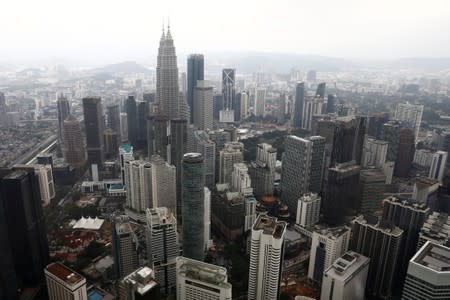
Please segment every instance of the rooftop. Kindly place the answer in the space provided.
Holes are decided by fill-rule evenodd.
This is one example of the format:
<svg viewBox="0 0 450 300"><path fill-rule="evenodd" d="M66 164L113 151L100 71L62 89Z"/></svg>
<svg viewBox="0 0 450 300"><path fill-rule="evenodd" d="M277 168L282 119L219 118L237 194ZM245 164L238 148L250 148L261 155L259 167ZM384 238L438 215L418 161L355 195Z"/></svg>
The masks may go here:
<svg viewBox="0 0 450 300"><path fill-rule="evenodd" d="M82 218L77 221L72 228L77 229L95 230L99 230L102 226L104 222L104 220L96 217L94 218L89 217L87 218L82 217Z"/></svg>
<svg viewBox="0 0 450 300"><path fill-rule="evenodd" d="M119 151L127 153L132 153L133 149L133 147L129 144L123 144L119 147Z"/></svg>
<svg viewBox="0 0 450 300"><path fill-rule="evenodd" d="M435 244L428 241L416 254L412 259L413 262L419 264L436 272L443 272L450 273L450 248L440 245Z"/></svg>
<svg viewBox="0 0 450 300"><path fill-rule="evenodd" d="M351 278L355 273L358 270L363 267L368 265L370 259L358 253L351 251L349 251L333 262L334 263L325 271L327 275L344 281Z"/></svg>
<svg viewBox="0 0 450 300"><path fill-rule="evenodd" d="M148 267L141 267L133 272L126 276L122 281L130 284L133 286L135 291L141 295L144 295L151 290L158 286L158 283L154 279L154 274L153 270Z"/></svg>
<svg viewBox="0 0 450 300"><path fill-rule="evenodd" d="M231 287L231 285L227 280L227 272L226 268L206 263L183 257L177 257L177 268L182 275L191 279L197 280L206 283L222 287Z"/></svg>
<svg viewBox="0 0 450 300"><path fill-rule="evenodd" d="M282 238L286 229L286 223L281 221L277 221L277 218L273 217L270 217L266 215L259 215L253 226L253 230L262 230L264 234L268 234L273 236L273 237L278 239Z"/></svg>
<svg viewBox="0 0 450 300"><path fill-rule="evenodd" d="M49 264L46 268L46 272L47 272L55 276L69 285L74 285L80 282L85 279L85 278L62 264L57 262L58 263L53 263Z"/></svg>

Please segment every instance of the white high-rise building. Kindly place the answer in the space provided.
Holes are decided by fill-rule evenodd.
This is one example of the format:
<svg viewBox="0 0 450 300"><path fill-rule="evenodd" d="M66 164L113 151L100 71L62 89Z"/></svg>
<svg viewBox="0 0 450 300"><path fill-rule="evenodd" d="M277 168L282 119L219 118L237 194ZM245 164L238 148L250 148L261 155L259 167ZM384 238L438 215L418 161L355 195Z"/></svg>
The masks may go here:
<svg viewBox="0 0 450 300"><path fill-rule="evenodd" d="M277 218L260 214L253 225L251 237L250 263L249 272L249 277L248 300L270 300L278 298L280 274L282 265L284 236L286 231L287 224L281 221L277 221Z"/></svg>
<svg viewBox="0 0 450 300"><path fill-rule="evenodd" d="M281 173L282 191L281 198L283 202L287 204L291 213L296 213L297 209L298 199L305 193L309 191L310 183L310 173L313 150L313 142L296 136L290 135L285 139L285 151L282 157L282 175Z"/></svg>
<svg viewBox="0 0 450 300"><path fill-rule="evenodd" d="M262 143L257 145L257 150L256 161L261 164L270 169L275 169L277 153L277 150L269 144L265 143Z"/></svg>
<svg viewBox="0 0 450 300"><path fill-rule="evenodd" d="M120 114L120 134L122 143L127 142L128 140L128 128L127 113L123 113L125 112L121 113Z"/></svg>
<svg viewBox="0 0 450 300"><path fill-rule="evenodd" d="M414 163L422 167L430 167L433 157L434 153L430 150L426 149L416 149L413 162Z"/></svg>
<svg viewBox="0 0 450 300"><path fill-rule="evenodd" d="M320 230L313 231L308 272L308 277L316 281L322 280L323 272L339 257L345 253L348 249L350 238L350 230L345 227L337 227L333 228L327 228Z"/></svg>
<svg viewBox="0 0 450 300"><path fill-rule="evenodd" d="M265 105L266 89L262 88L257 88L255 89L254 102L254 115L257 117L264 117L265 115Z"/></svg>
<svg viewBox="0 0 450 300"><path fill-rule="evenodd" d="M302 129L307 130L312 130L312 120L314 115L318 115L322 114L325 105L324 102L324 98L317 96L315 97L306 97L303 106L302 125Z"/></svg>
<svg viewBox="0 0 450 300"><path fill-rule="evenodd" d="M249 99L248 95L246 92L242 92L240 95L241 99L240 97L241 102L240 105L241 105L240 110L241 116L240 120L242 121L246 119L247 119L248 115L248 105Z"/></svg>
<svg viewBox="0 0 450 300"><path fill-rule="evenodd" d="M177 259L177 300L232 300L232 285L228 281L227 272L226 268L179 256Z"/></svg>
<svg viewBox="0 0 450 300"><path fill-rule="evenodd" d="M231 187L232 191L239 192L243 194L245 196L249 196L253 194L253 190L251 186L251 181L250 177L248 173L248 168L246 164L244 163L236 163L235 162L234 167L232 174L232 178Z"/></svg>
<svg viewBox="0 0 450 300"><path fill-rule="evenodd" d="M201 80L197 80L196 88L195 86L194 91L194 105L195 109L193 112L193 122L196 127L201 130L213 129L213 87L207 81Z"/></svg>
<svg viewBox="0 0 450 300"><path fill-rule="evenodd" d="M220 164L219 169L219 183L226 183L231 184L233 168L235 163L239 163L243 162L243 152L244 148L243 143L239 142L230 142L226 143L224 149L220 152L220 156L219 160Z"/></svg>
<svg viewBox="0 0 450 300"><path fill-rule="evenodd" d="M321 300L332 300L365 299L365 287L369 269L369 265L370 259L362 255L352 251L349 251L336 260L329 268L325 270L322 281Z"/></svg>
<svg viewBox="0 0 450 300"><path fill-rule="evenodd" d="M88 300L86 285L86 279L82 276L60 263L50 263L44 270L45 273L49 300Z"/></svg>
<svg viewBox="0 0 450 300"><path fill-rule="evenodd" d="M204 167L205 184L209 189L213 189L215 184L215 169L218 167L215 165L216 149L216 145L209 137L206 131L200 130L195 130L192 137L193 141L192 143L194 148L194 152L201 153L204 159L203 169Z"/></svg>
<svg viewBox="0 0 450 300"><path fill-rule="evenodd" d="M53 178L52 168L51 165L33 165L35 173L38 177L39 184L40 188L41 199L43 203L45 206L49 204L50 204L51 198L52 200L55 196L55 186Z"/></svg>
<svg viewBox="0 0 450 300"><path fill-rule="evenodd" d="M401 103L397 105L395 115L395 119L402 121L407 123L408 127L414 129L415 133L415 139L417 143L418 134L420 130L420 127L422 119L423 110L424 106L422 105L415 105L408 103Z"/></svg>
<svg viewBox="0 0 450 300"><path fill-rule="evenodd" d="M383 168L385 164L387 152L389 144L387 141L379 140L372 138L366 138L364 145L362 157L362 167L367 168L365 167L374 166L378 168Z"/></svg>
<svg viewBox="0 0 450 300"><path fill-rule="evenodd" d="M152 193L152 207L166 207L176 216L176 171L175 166L168 164L162 157L158 155L153 155L150 161L152 172L152 185L151 189Z"/></svg>
<svg viewBox="0 0 450 300"><path fill-rule="evenodd" d="M256 219L256 199L253 197L246 197L244 200L245 211L245 215L244 232L246 232L251 229Z"/></svg>
<svg viewBox="0 0 450 300"><path fill-rule="evenodd" d="M300 197L298 201L297 211L296 218L296 223L303 227L307 227L315 225L319 220L321 200L321 197L314 193L308 193Z"/></svg>
<svg viewBox="0 0 450 300"><path fill-rule="evenodd" d="M440 299L450 299L450 248L429 242L427 242L415 255L410 261L409 264L406 278L403 289L402 298L404 300L417 300Z"/></svg>
<svg viewBox="0 0 450 300"><path fill-rule="evenodd" d="M211 191L206 187L204 187L204 245L205 251L208 249L211 244L212 240L211 239Z"/></svg>
<svg viewBox="0 0 450 300"><path fill-rule="evenodd" d="M146 229L147 243L147 252L149 260L149 264L155 273L155 279L160 284L162 293L166 295L170 293L176 286L176 257L180 255L180 247L178 239L177 226L176 218L174 216L166 207L156 207L158 208L147 209L146 214L147 225Z"/></svg>
<svg viewBox="0 0 450 300"><path fill-rule="evenodd" d="M429 177L438 180L439 182L443 182L442 181L447 160L448 152L442 151L437 151L433 156L429 174Z"/></svg>
<svg viewBox="0 0 450 300"><path fill-rule="evenodd" d="M129 161L125 163L125 181L127 198L126 203L128 207L138 212L145 212L147 208L151 208L153 204L152 193L152 170L150 162L137 160L135 161Z"/></svg>

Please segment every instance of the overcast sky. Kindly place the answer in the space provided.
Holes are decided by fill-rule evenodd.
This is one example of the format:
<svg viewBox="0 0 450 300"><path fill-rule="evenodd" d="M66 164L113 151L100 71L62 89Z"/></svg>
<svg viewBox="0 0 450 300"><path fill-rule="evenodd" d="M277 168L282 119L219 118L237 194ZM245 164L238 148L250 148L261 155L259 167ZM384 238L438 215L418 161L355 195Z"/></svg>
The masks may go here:
<svg viewBox="0 0 450 300"><path fill-rule="evenodd" d="M178 53L221 51L247 51L286 52L302 54L313 54L347 58L380 59L406 57L450 57L450 0L307 0L150 0L0 0L0 62L49 58L65 58L74 60L107 62L127 60L143 60L155 54L161 32L162 22L168 15Z"/></svg>

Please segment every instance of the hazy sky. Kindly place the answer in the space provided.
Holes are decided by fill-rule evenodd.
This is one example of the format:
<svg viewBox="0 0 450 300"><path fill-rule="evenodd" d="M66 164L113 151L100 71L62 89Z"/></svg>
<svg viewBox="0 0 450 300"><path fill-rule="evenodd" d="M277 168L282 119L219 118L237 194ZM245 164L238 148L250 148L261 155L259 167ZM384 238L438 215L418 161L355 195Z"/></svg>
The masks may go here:
<svg viewBox="0 0 450 300"><path fill-rule="evenodd" d="M168 15L178 53L220 51L246 51L287 52L341 57L370 59L408 57L437 57L450 56L450 0L327 0L182 0L178 1L134 0L0 0L0 62L40 59L58 57L81 61L100 62L128 60L139 60L144 61L155 54L161 32L162 22Z"/></svg>

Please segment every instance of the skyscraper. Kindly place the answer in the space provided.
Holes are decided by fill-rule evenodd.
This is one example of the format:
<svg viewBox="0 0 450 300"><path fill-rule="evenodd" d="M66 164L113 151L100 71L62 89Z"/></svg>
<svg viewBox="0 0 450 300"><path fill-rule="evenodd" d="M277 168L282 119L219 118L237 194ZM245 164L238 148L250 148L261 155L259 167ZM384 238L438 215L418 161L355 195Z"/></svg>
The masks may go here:
<svg viewBox="0 0 450 300"><path fill-rule="evenodd" d="M70 113L70 105L68 100L61 94L62 95L58 96L57 104L58 130L58 141L60 145L61 149L64 143L63 132L64 130L63 123L69 115Z"/></svg>
<svg viewBox="0 0 450 300"><path fill-rule="evenodd" d="M325 160L325 145L326 141L324 137L318 136L312 136L307 139L312 142L311 164L310 168L309 191L316 193L320 193L322 190L323 168Z"/></svg>
<svg viewBox="0 0 450 300"><path fill-rule="evenodd" d="M298 201L296 219L296 224L297 224L303 227L309 227L315 225L319 220L320 212L321 198L318 194L314 193L308 193L301 196Z"/></svg>
<svg viewBox="0 0 450 300"><path fill-rule="evenodd" d="M293 122L293 126L297 128L301 128L302 126L303 107L304 103L305 93L305 84L306 83L302 82L296 84L295 100L294 111Z"/></svg>
<svg viewBox="0 0 450 300"><path fill-rule="evenodd" d="M360 171L360 179L359 183L360 193L360 202L358 206L358 211L365 214L368 213L373 213L378 210L382 209L382 203L383 195L385 191L385 187L386 177L381 169L375 168L370 168L368 169L364 169Z"/></svg>
<svg viewBox="0 0 450 300"><path fill-rule="evenodd" d="M196 85L194 88L194 97L193 104L195 108L191 113L191 117L193 114L193 122L196 127L201 130L213 129L213 87L209 85L208 81L198 80Z"/></svg>
<svg viewBox="0 0 450 300"><path fill-rule="evenodd" d="M244 195L245 196L249 196L253 195L253 190L251 186L251 181L250 177L248 173L248 168L246 164L244 163L236 163L235 162L234 167L232 174L231 188L234 192L238 192Z"/></svg>
<svg viewBox="0 0 450 300"><path fill-rule="evenodd" d="M137 137L137 108L135 99L133 95L130 95L126 100L125 105L127 117L127 126L128 140L130 144L134 147L136 147Z"/></svg>
<svg viewBox="0 0 450 300"><path fill-rule="evenodd" d="M69 165L75 168L80 168L85 164L86 160L86 151L85 149L81 131L80 122L74 117L71 115L63 122L64 129L63 133L64 137L64 145L63 154L66 161Z"/></svg>
<svg viewBox="0 0 450 300"><path fill-rule="evenodd" d="M336 119L335 123L333 143L330 166L333 166L337 163L346 163L354 160L356 164L360 164L361 160L367 124L367 118L362 116L348 116L346 117L340 117Z"/></svg>
<svg viewBox="0 0 450 300"><path fill-rule="evenodd" d="M336 111L337 100L337 95L332 94L328 94L328 96L326 108L326 113L328 114L335 113Z"/></svg>
<svg viewBox="0 0 450 300"><path fill-rule="evenodd" d="M125 165L128 161L132 161L134 160L133 151L133 147L129 144L122 144L119 148L119 157L121 173L122 184L126 186L125 179Z"/></svg>
<svg viewBox="0 0 450 300"><path fill-rule="evenodd" d="M327 228L313 231L310 254L310 261L308 271L308 277L316 281L321 281L325 270L332 265L335 260L345 253L348 249L350 238L350 230L345 227L337 227L333 228Z"/></svg>
<svg viewBox="0 0 450 300"><path fill-rule="evenodd" d="M238 120L240 121L244 121L248 116L249 98L248 93L246 92L241 92L240 94L239 92L240 104L240 116Z"/></svg>
<svg viewBox="0 0 450 300"><path fill-rule="evenodd" d="M264 117L265 115L265 105L266 89L264 88L255 88L254 95L254 115L257 117Z"/></svg>
<svg viewBox="0 0 450 300"><path fill-rule="evenodd" d="M400 129L399 135L398 150L398 154L395 163L394 171L394 175L398 177L409 177L409 172L411 168L413 159L414 159L415 143L414 130L405 127Z"/></svg>
<svg viewBox="0 0 450 300"><path fill-rule="evenodd" d="M222 101L223 105L221 109L221 115L224 116L225 114L231 118L223 119L219 121L224 122L234 122L234 112L235 96L236 98L235 91L235 69L222 69Z"/></svg>
<svg viewBox="0 0 450 300"><path fill-rule="evenodd" d="M135 232L135 228L131 227L133 226L130 222L122 220L116 220L112 225L112 252L114 260L114 270L116 278L122 278L127 275L134 271L138 266L138 260L137 247L136 243L137 239Z"/></svg>
<svg viewBox="0 0 450 300"><path fill-rule="evenodd" d="M239 142L229 142L231 143L226 143L224 149L220 153L220 163L219 167L220 172L219 181L221 183L226 183L231 184L231 177L233 169L235 163L239 163L243 162L243 155L244 147L243 143Z"/></svg>
<svg viewBox="0 0 450 300"><path fill-rule="evenodd" d="M137 145L140 149L143 148L147 146L147 127L146 120L148 107L147 102L141 101L136 101L136 112L137 116L136 123L136 141Z"/></svg>
<svg viewBox="0 0 450 300"><path fill-rule="evenodd" d="M152 207L167 207L172 214L177 215L176 207L177 203L176 194L176 170L175 166L171 165L165 161L161 156L157 155L153 155L150 160L152 176L151 182L152 186L151 188L152 194Z"/></svg>
<svg viewBox="0 0 450 300"><path fill-rule="evenodd" d="M266 300L278 298L279 285L283 254L283 249L284 237L287 225L285 222L277 221L277 218L267 216L267 215L260 214L252 227L251 238L250 263L249 270L248 300Z"/></svg>
<svg viewBox="0 0 450 300"><path fill-rule="evenodd" d="M133 160L125 163L125 181L127 197L126 202L126 206L138 212L144 213L147 208L153 207L152 176L152 167L150 162L139 160Z"/></svg>
<svg viewBox="0 0 450 300"><path fill-rule="evenodd" d="M402 300L417 300L440 299L450 299L450 289L448 283L450 280L449 261L450 253L450 248L440 245L435 244L431 242L427 242L414 256L410 261L404 286L402 296Z"/></svg>
<svg viewBox="0 0 450 300"><path fill-rule="evenodd" d="M310 174L312 155L313 142L296 136L290 135L285 139L285 152L283 153L282 162L283 165L281 177L282 185L282 191L281 198L283 202L287 204L291 213L295 214L297 210L298 199L309 190L310 184Z"/></svg>
<svg viewBox="0 0 450 300"><path fill-rule="evenodd" d="M2 267L0 274L0 299L17 299L17 291L23 288L40 286L44 279L44 268L49 262L49 252L44 219L41 202L38 179L33 170L20 170L0 169L0 260Z"/></svg>
<svg viewBox="0 0 450 300"><path fill-rule="evenodd" d="M431 166L429 173L429 177L437 180L440 182L442 182L443 177L447 159L448 153L443 151L437 151L437 152L433 154L433 156Z"/></svg>
<svg viewBox="0 0 450 300"><path fill-rule="evenodd" d="M103 140L102 136L104 128L101 98L95 97L88 98L83 98L83 109L85 126L86 144L88 158L89 164L93 164L102 165L104 160L104 149Z"/></svg>
<svg viewBox="0 0 450 300"><path fill-rule="evenodd" d="M423 105L415 105L408 103L398 103L395 114L395 119L403 121L406 126L414 130L414 139L417 140L419 131L420 131L420 127L422 119L423 109Z"/></svg>
<svg viewBox="0 0 450 300"><path fill-rule="evenodd" d="M192 54L188 56L187 65L187 102L190 108L191 123L194 123L194 113L197 108L196 107L194 101L194 90L197 85L198 80L204 81L204 58L203 54ZM213 105L211 98L211 106Z"/></svg>
<svg viewBox="0 0 450 300"><path fill-rule="evenodd" d="M199 130L195 130L193 134L193 151L202 154L204 161L203 168L204 166L205 185L212 190L215 186L215 169L216 167L215 162L216 144L210 140L208 135L205 131Z"/></svg>
<svg viewBox="0 0 450 300"><path fill-rule="evenodd" d="M156 72L157 76L156 81L156 100L158 107L159 115L171 119L175 119L181 117L181 106L179 94L177 58L175 51L174 43L169 26L166 33L163 31L160 41L158 52Z"/></svg>
<svg viewBox="0 0 450 300"><path fill-rule="evenodd" d="M119 104L112 104L107 106L107 127L111 129L117 133L120 137L121 130L120 121L120 109Z"/></svg>
<svg viewBox="0 0 450 300"><path fill-rule="evenodd" d="M398 150L400 135L400 131L401 127L398 121L389 121L383 125L382 135L381 139L387 141L388 143L388 148L386 158L387 161L396 161L398 154Z"/></svg>
<svg viewBox="0 0 450 300"><path fill-rule="evenodd" d="M270 145L265 143L257 144L257 150L256 161L252 162L249 167L249 174L251 178L251 182L253 190L255 197L260 198L266 195L271 195L273 194L275 175L275 168L276 162L277 150Z"/></svg>
<svg viewBox="0 0 450 300"><path fill-rule="evenodd" d="M204 250L202 246L204 243L204 191L205 181L203 171L203 156L199 153L187 153L183 156L182 173L182 206L183 228L183 255L186 257L202 261L204 257Z"/></svg>
<svg viewBox="0 0 450 300"><path fill-rule="evenodd" d="M330 300L364 299L365 297L364 293L368 274L370 259L362 255L352 251L348 251L334 262L332 266L325 270L322 281L321 300Z"/></svg>
<svg viewBox="0 0 450 300"><path fill-rule="evenodd" d="M314 115L319 115L323 113L324 107L324 98L317 96L313 97L306 97L303 104L302 115L302 129L311 131L312 129L312 120Z"/></svg>
<svg viewBox="0 0 450 300"><path fill-rule="evenodd" d="M191 259L183 257L177 257L177 300L208 300L212 299L217 300L232 300L232 285L228 283L227 272L226 268L205 263L201 261Z"/></svg>
<svg viewBox="0 0 450 300"><path fill-rule="evenodd" d="M373 138L368 137L365 142L364 145L361 164L362 167L374 166L378 168L383 168L385 164L389 143L386 141L381 140L377 140Z"/></svg>
<svg viewBox="0 0 450 300"><path fill-rule="evenodd" d="M150 261L150 267L154 270L156 281L160 284L163 294L167 295L175 290L176 284L176 257L180 255L180 249L178 241L177 226L176 218L174 216L167 208L163 207L157 207L159 208L147 209L146 214L147 253Z"/></svg>
<svg viewBox="0 0 450 300"><path fill-rule="evenodd" d="M81 300L88 299L86 285L86 278L84 277L60 263L52 263L45 267L45 271L47 287L48 291L48 296L50 300Z"/></svg>
<svg viewBox="0 0 450 300"><path fill-rule="evenodd" d="M325 98L326 84L325 82L322 82L317 85L316 94L316 96L321 98Z"/></svg>
<svg viewBox="0 0 450 300"><path fill-rule="evenodd" d="M350 244L350 249L365 256L370 258L369 274L367 279L366 292L367 296L389 299L392 294L394 282L398 265L401 246L401 241L403 237L403 230L391 225L383 223L379 223L377 218L369 216L365 217L361 215L352 221L352 238Z"/></svg>

